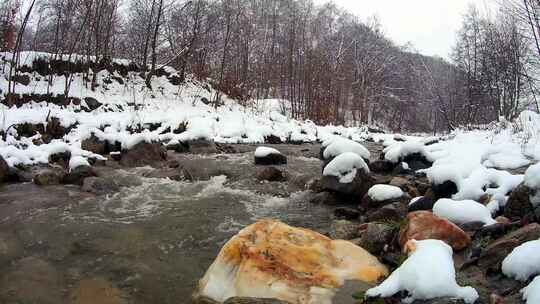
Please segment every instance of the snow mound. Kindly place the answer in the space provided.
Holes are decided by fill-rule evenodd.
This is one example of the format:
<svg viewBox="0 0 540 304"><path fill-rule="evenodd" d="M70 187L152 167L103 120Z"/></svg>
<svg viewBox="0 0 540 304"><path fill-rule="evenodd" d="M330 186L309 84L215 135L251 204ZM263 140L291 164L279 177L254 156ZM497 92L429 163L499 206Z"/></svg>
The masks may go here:
<svg viewBox="0 0 540 304"><path fill-rule="evenodd" d="M402 142L398 142L384 149L385 159L394 163L398 163L400 160L409 155L417 153L423 155L428 159L426 151L424 145L421 141L412 140Z"/></svg>
<svg viewBox="0 0 540 304"><path fill-rule="evenodd" d="M256 157L265 157L271 154L281 154L281 152L276 149L269 147L259 147L255 150L254 155Z"/></svg>
<svg viewBox="0 0 540 304"><path fill-rule="evenodd" d="M326 148L323 153L323 156L326 160L346 152L352 152L365 159L370 159L370 152L364 146L357 142L344 138L339 138L337 139L335 138L329 142Z"/></svg>
<svg viewBox="0 0 540 304"><path fill-rule="evenodd" d="M338 178L340 183L351 183L356 175L358 169L363 170L365 172L369 172L369 168L363 159L355 153L351 152L346 152L335 157L324 169L323 172L323 176L334 176Z"/></svg>
<svg viewBox="0 0 540 304"><path fill-rule="evenodd" d="M438 216L446 219L458 225L470 222L482 222L486 225L490 225L497 222L492 218L490 210L485 206L472 200L467 200L457 201L450 199L440 199L433 205L433 213Z"/></svg>
<svg viewBox="0 0 540 304"><path fill-rule="evenodd" d="M525 173L524 180L525 185L533 189L540 189L540 163L531 166L527 169Z"/></svg>
<svg viewBox="0 0 540 304"><path fill-rule="evenodd" d="M526 302L526 304L535 304L540 303L540 276L536 276L530 284L521 290L521 291L523 298Z"/></svg>
<svg viewBox="0 0 540 304"><path fill-rule="evenodd" d="M457 284L455 271L452 256L453 252L451 247L442 241L429 239L420 241L412 240L407 243L406 247L413 247L414 250L398 269L393 272L385 281L378 286L370 289L366 291L366 296L371 297L389 297L401 291L407 291L410 296L402 302L409 303L415 300L431 299L442 297L454 297L462 299L467 303L474 303L479 297L477 291L471 287L462 287Z"/></svg>
<svg viewBox="0 0 540 304"><path fill-rule="evenodd" d="M402 197L404 193L403 192L400 188L395 186L383 184L379 184L372 186L368 191L368 195L371 199L372 200L378 202L384 201L392 199L396 199Z"/></svg>
<svg viewBox="0 0 540 304"><path fill-rule="evenodd" d="M526 281L532 275L540 274L540 240L536 240L523 243L523 244L513 249L511 253L502 261L502 271L505 275L522 281Z"/></svg>

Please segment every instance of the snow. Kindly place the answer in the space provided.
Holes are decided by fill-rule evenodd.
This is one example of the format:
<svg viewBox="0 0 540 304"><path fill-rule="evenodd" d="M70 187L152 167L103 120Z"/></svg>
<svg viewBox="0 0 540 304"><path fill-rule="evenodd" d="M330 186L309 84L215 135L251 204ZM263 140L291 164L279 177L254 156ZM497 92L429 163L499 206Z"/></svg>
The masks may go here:
<svg viewBox="0 0 540 304"><path fill-rule="evenodd" d="M255 151L254 153L255 157L265 157L271 154L281 154L281 152L276 149L269 147L258 147Z"/></svg>
<svg viewBox="0 0 540 304"><path fill-rule="evenodd" d="M402 302L410 303L416 300L431 299L441 297L454 297L462 299L467 303L474 303L478 298L478 294L474 288L470 287L461 287L457 284L455 271L452 256L453 252L451 247L442 241L429 239L420 241L413 240L411 241L416 248L408 258L404 261L400 267L396 270L383 282L378 286L370 289L366 291L366 296L371 297L389 297L401 291L407 291L410 296Z"/></svg>
<svg viewBox="0 0 540 304"><path fill-rule="evenodd" d="M326 144L328 144L323 153L323 157L326 159L329 159L339 155L346 152L352 152L365 159L370 159L370 152L361 144L351 140L344 138L335 138Z"/></svg>
<svg viewBox="0 0 540 304"><path fill-rule="evenodd" d="M535 240L526 242L519 246L513 249L511 253L502 261L502 271L506 276L514 278L518 280L525 281L533 275L540 274L540 240Z"/></svg>
<svg viewBox="0 0 540 304"><path fill-rule="evenodd" d="M410 200L409 205L410 206L419 200L423 198L423 196L417 196L419 197L415 197Z"/></svg>
<svg viewBox="0 0 540 304"><path fill-rule="evenodd" d="M397 199L403 196L403 191L398 187L390 185L382 184L378 184L373 186L368 190L368 196L374 201L379 202L393 199Z"/></svg>
<svg viewBox="0 0 540 304"><path fill-rule="evenodd" d="M523 300L525 300L527 304L535 304L540 303L540 276L538 276L534 278L530 284L521 290Z"/></svg>
<svg viewBox="0 0 540 304"><path fill-rule="evenodd" d="M323 176L334 176L338 178L340 183L351 183L354 179L357 173L357 169L364 170L364 172L369 172L369 168L363 159L355 153L351 152L346 152L341 154L336 157L328 164L326 166L323 171Z"/></svg>
<svg viewBox="0 0 540 304"><path fill-rule="evenodd" d="M485 206L472 200L467 200L457 201L450 199L440 199L433 205L433 213L438 216L446 219L458 225L470 222L481 222L488 226L497 222L492 218L490 210Z"/></svg>
<svg viewBox="0 0 540 304"><path fill-rule="evenodd" d="M540 189L540 163L530 166L525 172L524 181L525 185L533 189Z"/></svg>
<svg viewBox="0 0 540 304"><path fill-rule="evenodd" d="M70 159L69 163L69 167L70 171L78 167L83 166L90 166L90 165L86 158L85 158L81 156L72 156Z"/></svg>
<svg viewBox="0 0 540 304"><path fill-rule="evenodd" d="M385 159L394 163L397 163L406 156L417 153L424 155L429 161L429 157L424 148L424 144L420 141L412 140L402 142L397 142L384 149Z"/></svg>

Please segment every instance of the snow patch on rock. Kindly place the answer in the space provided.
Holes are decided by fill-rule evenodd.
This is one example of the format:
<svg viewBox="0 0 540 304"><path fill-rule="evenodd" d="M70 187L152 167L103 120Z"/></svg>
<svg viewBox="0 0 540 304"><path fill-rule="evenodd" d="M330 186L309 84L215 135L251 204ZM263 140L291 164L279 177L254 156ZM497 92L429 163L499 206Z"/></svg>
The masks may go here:
<svg viewBox="0 0 540 304"><path fill-rule="evenodd" d="M334 176L338 178L340 183L351 183L354 179L357 173L357 169L362 170L365 172L369 172L369 167L362 158L355 153L351 152L346 152L341 154L336 157L324 168L323 172L323 176Z"/></svg>
<svg viewBox="0 0 540 304"><path fill-rule="evenodd" d="M433 213L438 216L446 219L458 225L470 222L482 222L486 225L490 225L497 222L492 217L490 210L485 206L473 200L467 200L457 201L450 199L440 199L433 205Z"/></svg>
<svg viewBox="0 0 540 304"><path fill-rule="evenodd" d="M366 296L371 297L389 297L401 291L407 291L410 296L403 301L408 304L416 300L431 299L441 297L454 297L462 299L467 303L474 303L479 297L477 291L471 287L462 287L457 284L454 263L452 257L453 251L451 247L442 241L438 240L424 240L420 241L412 240L407 243L406 247L411 248L413 251L400 267L391 274L382 284L366 291Z"/></svg>
<svg viewBox="0 0 540 304"><path fill-rule="evenodd" d="M394 199L397 199L403 196L404 192L398 187L390 185L382 184L372 186L367 193L371 200L378 202Z"/></svg>
<svg viewBox="0 0 540 304"><path fill-rule="evenodd" d="M536 240L523 243L523 244L513 249L511 253L502 261L502 272L507 276L523 281L525 281L533 275L540 274L540 240Z"/></svg>

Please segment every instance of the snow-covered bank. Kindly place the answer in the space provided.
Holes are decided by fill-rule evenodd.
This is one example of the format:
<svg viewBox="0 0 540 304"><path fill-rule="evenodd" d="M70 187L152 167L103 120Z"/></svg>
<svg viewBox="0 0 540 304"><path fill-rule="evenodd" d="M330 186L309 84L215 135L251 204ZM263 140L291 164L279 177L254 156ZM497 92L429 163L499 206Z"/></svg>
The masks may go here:
<svg viewBox="0 0 540 304"><path fill-rule="evenodd" d="M114 60L115 66L124 67L123 75L113 67L96 71L97 88L92 90L89 81L94 74L73 73L68 99L63 98L66 82L65 76L55 75L49 84L49 75L40 75L33 66L34 60L48 61L50 55L44 53L22 52L20 62L24 72L18 73L18 78L25 78L29 81L12 81L17 106L7 107L9 59L12 55L5 53L1 54L4 74L0 79L0 87L4 103L0 105L0 132L8 133L5 140L0 140L0 153L10 165L44 163L52 153L69 151L74 155L87 157L93 154L81 151L81 141L92 134L113 144L118 142L125 150L142 141L159 141L167 145L197 139L209 139L221 143L264 143L268 137L285 142L306 142L323 141L332 136L339 135L349 138L367 138L367 128L348 128L336 126L318 126L308 120L302 122L286 116L289 105L286 101L273 99L253 101L249 106L244 106L226 96L222 97L218 106L213 105L217 93L208 83L189 78L182 84L177 83L178 73L170 67L165 67L161 75L152 77L152 91L146 87L145 81L126 61ZM66 134L45 142L40 141L49 121L56 117L61 126L67 130ZM35 132L30 132L28 138L22 138L18 127L25 124L44 125ZM74 64L80 64L84 57L75 55L71 60Z"/></svg>

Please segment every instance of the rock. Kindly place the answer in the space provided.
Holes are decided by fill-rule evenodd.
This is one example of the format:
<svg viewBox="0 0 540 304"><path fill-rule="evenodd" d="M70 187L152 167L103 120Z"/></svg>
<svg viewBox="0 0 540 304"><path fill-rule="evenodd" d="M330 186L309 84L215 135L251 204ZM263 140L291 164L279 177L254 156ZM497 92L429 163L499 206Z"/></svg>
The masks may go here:
<svg viewBox="0 0 540 304"><path fill-rule="evenodd" d="M124 298L126 297L121 290L115 287L107 280L100 278L93 278L89 279L85 279L79 282L71 292L70 295L71 303L76 304L93 304L97 303L104 304L126 304L129 302Z"/></svg>
<svg viewBox="0 0 540 304"><path fill-rule="evenodd" d="M163 146L158 143L154 143L140 142L128 150L123 152L120 162L122 165L130 167L137 167L155 164L157 162L165 161L167 158L166 150Z"/></svg>
<svg viewBox="0 0 540 304"><path fill-rule="evenodd" d="M410 197L419 197L420 193L412 181L406 178L402 177L393 177L389 184L393 186L399 187L401 189L405 192L409 194Z"/></svg>
<svg viewBox="0 0 540 304"><path fill-rule="evenodd" d="M433 206L435 202L431 197L426 196L422 196L411 204L408 205L408 212L412 212L425 210L429 211L433 209Z"/></svg>
<svg viewBox="0 0 540 304"><path fill-rule="evenodd" d="M88 112L93 111L97 109L102 106L102 103L101 103L96 99L92 97L85 97L84 100L87 106L88 107L84 110Z"/></svg>
<svg viewBox="0 0 540 304"><path fill-rule="evenodd" d="M387 160L377 160L369 163L369 167L370 171L377 173L389 173L393 171L396 166L397 165Z"/></svg>
<svg viewBox="0 0 540 304"><path fill-rule="evenodd" d="M407 205L399 202L388 204L378 209L377 209L367 216L368 221L372 222L373 221L395 222L399 222L403 220L407 214Z"/></svg>
<svg viewBox="0 0 540 304"><path fill-rule="evenodd" d="M9 262L23 254L23 248L21 243L16 237L13 233L4 232L0 232L0 266Z"/></svg>
<svg viewBox="0 0 540 304"><path fill-rule="evenodd" d="M432 162L426 159L426 157L421 153L413 153L408 155L407 155L399 160L400 162L404 162L408 164L409 167L413 172L419 170L429 168L432 166Z"/></svg>
<svg viewBox="0 0 540 304"><path fill-rule="evenodd" d="M274 135L264 136L264 140L266 144L282 144L282 141L280 137Z"/></svg>
<svg viewBox="0 0 540 304"><path fill-rule="evenodd" d="M480 267L491 269L499 269L501 262L514 248L528 241L536 240L540 238L540 224L532 223L510 233L496 240L485 248L481 254L478 263Z"/></svg>
<svg viewBox="0 0 540 304"><path fill-rule="evenodd" d="M120 187L119 187L114 180L106 179L99 177L88 177L83 180L82 191L93 193L97 195L100 195L112 193L119 191Z"/></svg>
<svg viewBox="0 0 540 304"><path fill-rule="evenodd" d="M340 183L338 177L332 176L323 176L322 180L321 180L324 191L331 191L354 200L360 200L376 182L375 178L370 175L363 170L357 170L356 176L351 183Z"/></svg>
<svg viewBox="0 0 540 304"><path fill-rule="evenodd" d="M9 175L10 169L8 165L4 159L0 155L0 184L7 181Z"/></svg>
<svg viewBox="0 0 540 304"><path fill-rule="evenodd" d="M17 83L21 84L25 86L28 86L30 83L30 76L25 74L16 74L11 77L12 81L16 82Z"/></svg>
<svg viewBox="0 0 540 304"><path fill-rule="evenodd" d="M255 156L255 165L282 165L287 164L287 157L280 153L270 153L266 155L259 157Z"/></svg>
<svg viewBox="0 0 540 304"><path fill-rule="evenodd" d="M9 169L7 181L8 182L16 183L31 182L33 178L32 173L32 172L24 170L14 167L10 167Z"/></svg>
<svg viewBox="0 0 540 304"><path fill-rule="evenodd" d="M317 204L331 205L335 205L339 204L339 199L337 198L335 194L328 192L319 192L321 193L317 193L310 199L310 203Z"/></svg>
<svg viewBox="0 0 540 304"><path fill-rule="evenodd" d="M61 277L54 267L47 262L39 258L33 257L26 257L19 261L8 271L3 271L0 275L0 303L29 303L52 304L63 303Z"/></svg>
<svg viewBox="0 0 540 304"><path fill-rule="evenodd" d="M401 175L412 174L410 175L414 174L414 171L409 168L408 164L405 163L405 162L401 162L396 165L392 172L393 175L398 175L403 174Z"/></svg>
<svg viewBox="0 0 540 304"><path fill-rule="evenodd" d="M347 207L339 207L334 210L334 216L339 219L352 220L358 219L360 217L360 213L359 210Z"/></svg>
<svg viewBox="0 0 540 304"><path fill-rule="evenodd" d="M380 223L372 222L373 223L368 223L366 228L362 234L359 245L371 253L377 255L381 253L385 247L385 246L390 245L394 236L394 229L389 225L384 223Z"/></svg>
<svg viewBox="0 0 540 304"><path fill-rule="evenodd" d="M84 179L89 177L96 176L96 174L91 166L80 166L73 169L69 172L63 177L62 182L64 184L73 184L82 186L83 184Z"/></svg>
<svg viewBox="0 0 540 304"><path fill-rule="evenodd" d="M220 144L216 143L217 152L222 153L228 154L232 154L239 153L239 151L232 145L224 144Z"/></svg>
<svg viewBox="0 0 540 304"><path fill-rule="evenodd" d="M167 151L168 150L172 150L178 153L185 153L189 152L189 145L186 143L179 142L179 143L170 144L166 146Z"/></svg>
<svg viewBox="0 0 540 304"><path fill-rule="evenodd" d="M455 250L461 250L467 247L471 244L471 238L464 231L454 224L447 220L436 216L430 212L426 211L418 211L407 214L407 223L400 229L399 238L399 245L403 248L408 241L412 239L420 240L431 239L437 239L443 241L449 245Z"/></svg>
<svg viewBox="0 0 540 304"><path fill-rule="evenodd" d="M47 123L45 130L45 134L50 138L55 139L61 139L69 132L69 128L67 128L61 125L61 123L60 119L56 117L52 117ZM48 141L45 142L49 142L49 139Z"/></svg>
<svg viewBox="0 0 540 304"><path fill-rule="evenodd" d="M330 303L333 296L346 280L355 280L374 283L388 274L388 269L365 250L347 241L333 240L310 230L295 228L273 220L262 220L243 229L223 246L218 256L199 283L195 295L196 299L202 296L211 297L214 301L223 302L226 298L238 296L263 296L293 303L298 303L298 299L305 299L305 303Z"/></svg>
<svg viewBox="0 0 540 304"><path fill-rule="evenodd" d="M512 191L504 208L504 216L512 220L524 218L528 214L533 213L533 207L530 201L530 197L535 195L535 190L528 187L522 183L516 188Z"/></svg>
<svg viewBox="0 0 540 304"><path fill-rule="evenodd" d="M67 151L63 152L56 153L49 155L49 156L48 160L50 164L57 164L65 168L67 168L71 157L71 153L70 151Z"/></svg>
<svg viewBox="0 0 540 304"><path fill-rule="evenodd" d="M410 197L407 193L402 192L400 196L393 197L381 200L376 196L371 196L367 192L363 197L361 201L361 206L368 209L373 208L379 208L386 205L393 203L398 202L407 207ZM393 188L400 192L399 189L394 188L394 186L383 185L388 187L389 189ZM378 183L375 187L379 187Z"/></svg>
<svg viewBox="0 0 540 304"><path fill-rule="evenodd" d="M526 225L510 233L503 238L513 238L517 240L521 244L525 242L540 239L540 224L536 223L533 223Z"/></svg>
<svg viewBox="0 0 540 304"><path fill-rule="evenodd" d="M458 192L458 191L457 187L455 183L451 181L446 181L440 184L434 184L430 187L433 192L434 196L433 198L435 202L436 201L441 198L451 198L452 195Z"/></svg>
<svg viewBox="0 0 540 304"><path fill-rule="evenodd" d="M500 264L504 259L515 247L519 246L519 241L515 239L500 239L487 246L481 253L478 261L478 265L482 268L487 270L496 269L500 269Z"/></svg>
<svg viewBox="0 0 540 304"><path fill-rule="evenodd" d="M281 170L275 167L271 166L269 167L265 167L257 172L257 179L261 181L279 181L277 182L285 181L286 179L285 173Z"/></svg>
<svg viewBox="0 0 540 304"><path fill-rule="evenodd" d="M228 299L223 303L226 304L289 304L289 302L284 301L275 299L261 298L236 297L233 297Z"/></svg>
<svg viewBox="0 0 540 304"><path fill-rule="evenodd" d="M334 220L331 225L329 234L330 238L335 239L348 240L356 238L360 236L359 225L355 223L345 220Z"/></svg>
<svg viewBox="0 0 540 304"><path fill-rule="evenodd" d="M60 184L65 175L64 172L60 172L59 170L47 169L40 170L40 171L34 175L33 180L36 185L43 186L52 185L56 185Z"/></svg>
<svg viewBox="0 0 540 304"><path fill-rule="evenodd" d="M392 178L389 184L400 188L403 190L411 183L407 178L397 176Z"/></svg>
<svg viewBox="0 0 540 304"><path fill-rule="evenodd" d="M86 150L94 153L103 155L107 153L107 143L104 141L100 139L93 134L88 138L82 140L81 145L82 150Z"/></svg>
<svg viewBox="0 0 540 304"><path fill-rule="evenodd" d="M197 154L214 154L218 153L217 147L213 140L209 140L199 139L197 140L193 140L188 142L189 149L190 153Z"/></svg>

